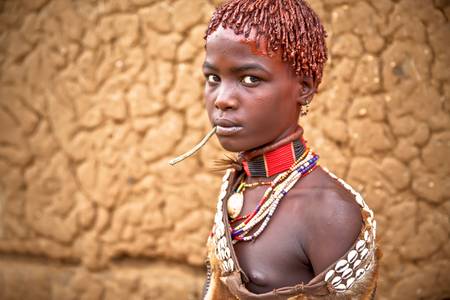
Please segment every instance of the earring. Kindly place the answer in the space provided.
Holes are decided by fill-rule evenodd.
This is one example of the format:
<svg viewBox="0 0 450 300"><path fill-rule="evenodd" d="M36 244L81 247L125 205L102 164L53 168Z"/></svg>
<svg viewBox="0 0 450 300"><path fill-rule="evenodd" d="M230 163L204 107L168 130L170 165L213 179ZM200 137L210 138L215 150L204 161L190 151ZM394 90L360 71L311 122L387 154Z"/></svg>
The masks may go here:
<svg viewBox="0 0 450 300"><path fill-rule="evenodd" d="M301 105L300 110L300 115L302 116L306 116L308 114L310 107L310 101L307 100L305 105Z"/></svg>

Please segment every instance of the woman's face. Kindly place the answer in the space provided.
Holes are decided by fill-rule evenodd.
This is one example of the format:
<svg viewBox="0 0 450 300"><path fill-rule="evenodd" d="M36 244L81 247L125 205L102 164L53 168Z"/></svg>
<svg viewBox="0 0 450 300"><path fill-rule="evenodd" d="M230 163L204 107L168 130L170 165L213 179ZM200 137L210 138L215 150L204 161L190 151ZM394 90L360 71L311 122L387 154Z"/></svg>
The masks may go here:
<svg viewBox="0 0 450 300"><path fill-rule="evenodd" d="M237 152L249 150L280 140L295 131L300 110L300 103L302 86L298 78L287 63L283 62L279 53L269 56L265 51L266 47L265 40L260 40L260 47L256 47L255 35L251 34L247 39L242 35L236 35L232 30L220 27L206 39L206 55L203 70L206 79L205 88L205 103L209 118L213 126L217 126L217 136L222 146L228 151Z"/></svg>

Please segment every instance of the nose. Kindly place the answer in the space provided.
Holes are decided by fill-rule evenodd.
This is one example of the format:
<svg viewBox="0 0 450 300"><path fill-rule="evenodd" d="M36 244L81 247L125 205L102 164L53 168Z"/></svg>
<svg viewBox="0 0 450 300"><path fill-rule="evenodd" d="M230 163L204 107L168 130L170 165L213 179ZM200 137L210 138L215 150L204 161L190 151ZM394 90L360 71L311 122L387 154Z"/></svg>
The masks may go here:
<svg viewBox="0 0 450 300"><path fill-rule="evenodd" d="M235 93L234 88L227 86L223 83L219 90L216 98L214 104L216 108L222 111L231 110L235 110L238 106L238 101Z"/></svg>

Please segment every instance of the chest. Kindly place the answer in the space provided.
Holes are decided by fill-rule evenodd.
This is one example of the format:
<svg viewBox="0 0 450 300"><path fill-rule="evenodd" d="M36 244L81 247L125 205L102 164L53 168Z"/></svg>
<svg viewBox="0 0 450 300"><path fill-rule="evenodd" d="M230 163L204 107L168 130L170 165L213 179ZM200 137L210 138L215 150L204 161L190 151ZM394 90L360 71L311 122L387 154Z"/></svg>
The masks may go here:
<svg viewBox="0 0 450 300"><path fill-rule="evenodd" d="M314 275L309 263L308 259L301 246L302 243L301 200L292 193L288 193L280 202L263 233L257 237L254 241L246 242L239 242L234 245L234 249L239 263L249 280L247 288L259 293L269 291L280 287L293 285L303 282L308 282ZM258 187L244 192L244 204L242 214L247 214L253 211L263 196L266 189L265 187Z"/></svg>

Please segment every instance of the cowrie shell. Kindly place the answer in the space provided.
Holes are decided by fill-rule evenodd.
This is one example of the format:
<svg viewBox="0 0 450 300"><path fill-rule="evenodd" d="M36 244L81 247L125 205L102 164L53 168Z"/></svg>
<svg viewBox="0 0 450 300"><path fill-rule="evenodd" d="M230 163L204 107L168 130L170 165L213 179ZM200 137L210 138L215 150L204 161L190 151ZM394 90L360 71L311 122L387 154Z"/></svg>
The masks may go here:
<svg viewBox="0 0 450 300"><path fill-rule="evenodd" d="M367 241L368 241L368 240L370 236L369 237L369 232L366 230L364 233L364 240Z"/></svg>
<svg viewBox="0 0 450 300"><path fill-rule="evenodd" d="M222 259L223 255L222 248L217 247L216 250L216 255L220 260L224 260Z"/></svg>
<svg viewBox="0 0 450 300"><path fill-rule="evenodd" d="M229 272L229 267L227 262L226 261L222 263L222 270L225 272Z"/></svg>
<svg viewBox="0 0 450 300"><path fill-rule="evenodd" d="M373 263L373 261L370 262L370 263L366 265L365 269L368 270L372 267Z"/></svg>
<svg viewBox="0 0 450 300"><path fill-rule="evenodd" d="M359 194L357 194L355 198L355 199L359 206L364 207L364 201L361 195Z"/></svg>
<svg viewBox="0 0 450 300"><path fill-rule="evenodd" d="M347 269L343 272L342 277L343 279L347 279L351 277L353 273L353 270L350 268Z"/></svg>
<svg viewBox="0 0 450 300"><path fill-rule="evenodd" d="M354 268L358 267L361 263L362 262L359 258L358 261L357 259L353 265Z"/></svg>
<svg viewBox="0 0 450 300"><path fill-rule="evenodd" d="M358 252L361 252L365 247L366 242L363 240L359 240L356 244L356 246L355 247Z"/></svg>
<svg viewBox="0 0 450 300"><path fill-rule="evenodd" d="M346 287L347 289L351 287L355 281L355 278L351 277L353 278L349 278L346 283Z"/></svg>
<svg viewBox="0 0 450 300"><path fill-rule="evenodd" d="M330 270L326 273L325 277L325 281L329 281L330 278L334 276L335 272L334 270Z"/></svg>
<svg viewBox="0 0 450 300"><path fill-rule="evenodd" d="M229 198L227 202L227 211L229 216L233 219L237 217L241 212L243 207L244 199L243 192L238 192L240 193L233 193Z"/></svg>
<svg viewBox="0 0 450 300"><path fill-rule="evenodd" d="M220 211L218 211L215 216L215 222L217 223L222 221L223 217L223 213Z"/></svg>
<svg viewBox="0 0 450 300"><path fill-rule="evenodd" d="M224 259L229 259L231 256L231 252L229 248L227 247L225 247L224 250Z"/></svg>
<svg viewBox="0 0 450 300"><path fill-rule="evenodd" d="M229 181L225 181L221 186L221 191L226 191L226 189L227 189L229 185Z"/></svg>
<svg viewBox="0 0 450 300"><path fill-rule="evenodd" d="M223 200L226 195L226 191L225 190L221 190L220 194L219 195L219 200Z"/></svg>
<svg viewBox="0 0 450 300"><path fill-rule="evenodd" d="M220 255L220 249L222 248L216 247L215 250L215 254L219 259L220 257L219 258Z"/></svg>
<svg viewBox="0 0 450 300"><path fill-rule="evenodd" d="M335 269L337 273L341 273L345 271L349 266L348 262L345 260L341 260L336 263Z"/></svg>
<svg viewBox="0 0 450 300"><path fill-rule="evenodd" d="M360 258L361 260L365 259L368 253L368 249L366 247L365 250L364 248L360 254Z"/></svg>
<svg viewBox="0 0 450 300"><path fill-rule="evenodd" d="M224 260L228 259L226 249L221 249L221 258L219 259Z"/></svg>
<svg viewBox="0 0 450 300"><path fill-rule="evenodd" d="M338 276L336 276L336 278L335 276L331 282L331 284L335 287L339 285L342 281L342 278Z"/></svg>
<svg viewBox="0 0 450 300"><path fill-rule="evenodd" d="M223 236L225 232L224 230L225 230L224 224L221 222L219 222L219 224L218 222L215 230L215 234L219 237L219 236Z"/></svg>
<svg viewBox="0 0 450 300"><path fill-rule="evenodd" d="M230 271L233 271L234 269L234 263L232 259L228 259L228 263Z"/></svg>
<svg viewBox="0 0 450 300"><path fill-rule="evenodd" d="M355 262L355 260L356 260L358 256L358 252L356 250L352 250L348 253L347 258L348 262L351 263Z"/></svg>
<svg viewBox="0 0 450 300"><path fill-rule="evenodd" d="M347 289L345 284L341 284L335 287L335 289L336 291L341 292L345 291Z"/></svg>
<svg viewBox="0 0 450 300"><path fill-rule="evenodd" d="M227 238L223 237L218 241L217 245L219 248L223 248L227 247L226 239Z"/></svg>
<svg viewBox="0 0 450 300"><path fill-rule="evenodd" d="M355 274L355 278L358 279L360 279L365 273L366 272L365 269L361 268L357 270Z"/></svg>

